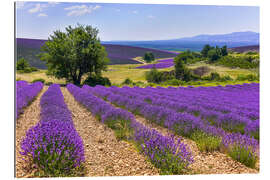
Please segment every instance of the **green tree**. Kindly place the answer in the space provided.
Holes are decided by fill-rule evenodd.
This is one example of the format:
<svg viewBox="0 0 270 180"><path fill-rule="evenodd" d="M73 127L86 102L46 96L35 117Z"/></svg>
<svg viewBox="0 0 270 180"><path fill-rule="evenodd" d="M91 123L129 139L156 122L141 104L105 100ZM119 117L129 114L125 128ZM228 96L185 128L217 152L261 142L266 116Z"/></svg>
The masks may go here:
<svg viewBox="0 0 270 180"><path fill-rule="evenodd" d="M146 72L146 80L149 82L158 83L162 82L162 73L157 70L156 68L152 68L150 71Z"/></svg>
<svg viewBox="0 0 270 180"><path fill-rule="evenodd" d="M218 60L220 57L219 53L217 49L211 49L208 53L208 55L207 55L210 61L210 62L214 62Z"/></svg>
<svg viewBox="0 0 270 180"><path fill-rule="evenodd" d="M66 32L62 32L58 30L53 33L49 38L47 42L43 45L41 49L42 53L39 55L42 61L46 61L48 68L48 73L58 78L65 78L68 82L72 82L77 85L81 85L81 79L84 74L88 74L88 77L95 76L100 76L102 70L106 70L109 59L107 58L107 54L104 47L102 46L98 37L98 29L92 27L88 25L86 26L78 24L75 28L69 26L65 28Z"/></svg>
<svg viewBox="0 0 270 180"><path fill-rule="evenodd" d="M202 57L207 57L208 56L208 52L212 49L210 45L208 44L206 44L203 48L201 52Z"/></svg>
<svg viewBox="0 0 270 180"><path fill-rule="evenodd" d="M16 69L19 70L27 70L25 69L30 68L30 66L28 62L23 58L20 58L16 63Z"/></svg>
<svg viewBox="0 0 270 180"><path fill-rule="evenodd" d="M221 55L223 56L227 56L228 55L227 46L225 44L221 49Z"/></svg>
<svg viewBox="0 0 270 180"><path fill-rule="evenodd" d="M185 53L180 54L174 58L175 70L175 78L181 80L186 81L190 81L191 79L191 75L192 77L190 70L186 68L185 63L189 58L193 58L192 57L191 53L187 52L183 52Z"/></svg>
<svg viewBox="0 0 270 180"><path fill-rule="evenodd" d="M148 63L154 60L155 58L153 53L151 52L146 52L144 55L144 60Z"/></svg>

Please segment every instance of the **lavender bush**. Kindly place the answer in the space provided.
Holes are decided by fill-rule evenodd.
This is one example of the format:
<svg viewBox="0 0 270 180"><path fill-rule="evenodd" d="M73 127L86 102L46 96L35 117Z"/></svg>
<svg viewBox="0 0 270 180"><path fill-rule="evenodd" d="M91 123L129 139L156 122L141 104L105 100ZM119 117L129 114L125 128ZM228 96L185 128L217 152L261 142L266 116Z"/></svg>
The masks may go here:
<svg viewBox="0 0 270 180"><path fill-rule="evenodd" d="M223 137L222 142L224 146L225 146L227 150L229 155L234 159L244 164L249 167L254 168L258 158L259 154L258 150L259 146L257 141L254 139L250 139L249 137L241 135L242 134L236 133L232 133L234 134L227 134L227 135Z"/></svg>
<svg viewBox="0 0 270 180"><path fill-rule="evenodd" d="M27 106L37 95L42 89L43 88L43 84L41 82L37 82L32 84L27 85L29 84L25 81L17 81L16 84L16 119L18 118L19 114L23 113L23 108Z"/></svg>
<svg viewBox="0 0 270 180"><path fill-rule="evenodd" d="M71 112L68 109L66 105L62 94L59 85L53 83L44 94L41 99L40 105L41 107L41 118L39 122L36 126L30 128L27 132L26 136L23 140L21 146L22 151L21 154L30 157L35 165L38 169L41 176L69 176L81 172L77 170L83 166L81 166L85 159L84 154L84 149L83 142L81 138L75 129L73 124Z"/></svg>

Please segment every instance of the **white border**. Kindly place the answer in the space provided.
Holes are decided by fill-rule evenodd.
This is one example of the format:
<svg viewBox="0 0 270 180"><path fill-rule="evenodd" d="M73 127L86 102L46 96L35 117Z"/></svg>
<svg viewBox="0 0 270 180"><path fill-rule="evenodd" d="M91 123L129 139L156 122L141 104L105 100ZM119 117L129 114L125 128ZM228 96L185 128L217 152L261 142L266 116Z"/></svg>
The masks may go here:
<svg viewBox="0 0 270 180"><path fill-rule="evenodd" d="M56 2L93 2L116 3L133 3L156 4L172 4L221 5L260 6L260 28L261 38L260 42L261 64L261 99L260 97L261 105L260 107L261 111L261 162L261 167L259 175L213 175L169 176L156 176L140 177L136 176L130 177L104 177L90 178L98 180L105 179L138 179L136 178L145 179L165 179L169 178L175 180L180 178L189 179L198 179L196 178L211 179L246 179L266 178L270 175L269 170L269 139L270 118L268 112L270 105L269 103L270 99L270 91L269 87L270 79L269 71L270 65L269 50L269 35L270 31L269 24L270 11L267 0L197 0L120 0L90 0L86 1L78 0L60 0ZM14 103L14 42L14 5L12 0L5 0L3 3L1 0L1 22L1 44L0 42L1 50L1 94L0 92L1 98L1 147L0 146L1 154L1 166L0 168L1 172L0 176L6 179L14 179L14 173L14 109L13 111ZM70 179L68 178L60 178L63 179ZM77 179L84 179L82 178L74 178Z"/></svg>

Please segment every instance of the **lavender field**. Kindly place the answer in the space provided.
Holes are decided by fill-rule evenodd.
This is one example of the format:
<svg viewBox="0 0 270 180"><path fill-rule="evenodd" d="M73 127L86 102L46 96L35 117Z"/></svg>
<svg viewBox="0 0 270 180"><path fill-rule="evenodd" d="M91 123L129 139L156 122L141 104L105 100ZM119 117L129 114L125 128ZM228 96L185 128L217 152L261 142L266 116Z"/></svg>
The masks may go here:
<svg viewBox="0 0 270 180"><path fill-rule="evenodd" d="M191 174L202 167L199 157L207 158L214 155L216 162L222 161L221 157L236 165L232 172L240 172L252 173L257 172L259 155L259 119L259 84L255 83L250 84L207 87L159 87L155 88L151 87L142 88L125 86L121 88L113 86L109 87L100 86L92 87L85 85L81 88L69 83L64 89L56 84L51 85L41 97L40 102L40 118L35 126L30 126L20 144L20 156L25 159L29 159L26 164L32 164L32 171L38 171L43 176L84 176L83 169L88 167L88 162L96 159L90 159L87 152L92 141L85 143L88 132L83 132L79 127L85 128L83 123L78 124L78 117L74 113L74 108L84 109L90 113L96 123L102 124L112 130L117 141L130 142L136 156L141 156L153 166L159 174ZM39 93L43 86L40 82L31 84L21 81L17 81L17 113L23 113L22 108ZM67 96L72 97L74 102L79 103L81 107L67 106ZM210 173L227 173L225 167ZM30 93L26 99L26 92ZM106 144L106 139L101 141ZM100 152L99 146L95 147ZM206 151L208 155L204 155Z"/></svg>
<svg viewBox="0 0 270 180"><path fill-rule="evenodd" d="M190 175L202 175L209 180L208 175L240 174L260 176L265 172L262 166L266 161L262 146L265 142L261 136L260 91L261 66L260 43L260 22L261 8L252 4L242 6L241 3L221 3L208 5L184 4L169 2L142 3L96 2L49 2L20 1L12 3L15 17L14 46L15 89L14 122L15 126L14 151L14 174L16 178L102 177L137 176L149 178L184 178Z"/></svg>

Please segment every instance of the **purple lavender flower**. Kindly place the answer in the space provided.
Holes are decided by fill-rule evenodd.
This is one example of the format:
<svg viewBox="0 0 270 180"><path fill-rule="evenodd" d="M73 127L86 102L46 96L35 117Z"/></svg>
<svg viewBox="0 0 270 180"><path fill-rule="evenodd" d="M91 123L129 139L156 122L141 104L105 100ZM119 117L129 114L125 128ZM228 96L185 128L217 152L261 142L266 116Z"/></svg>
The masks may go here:
<svg viewBox="0 0 270 180"><path fill-rule="evenodd" d="M53 83L48 89L41 98L40 104L41 108L41 118L38 124L30 128L27 132L26 136L23 140L21 144L21 149L23 150L20 154L26 155L31 154L33 158L34 164L43 169L48 175L57 176L62 175L60 174L71 173L66 169L71 169L76 167L80 165L85 160L84 153L84 149L83 142L81 138L74 127L71 114L66 105L62 94L59 85ZM65 158L65 163L62 162Z"/></svg>
<svg viewBox="0 0 270 180"><path fill-rule="evenodd" d="M17 81L16 84L16 119L18 118L19 114L23 113L23 108L27 106L37 95L42 89L43 88L43 84L40 82L36 82L32 84L29 84L25 81Z"/></svg>

